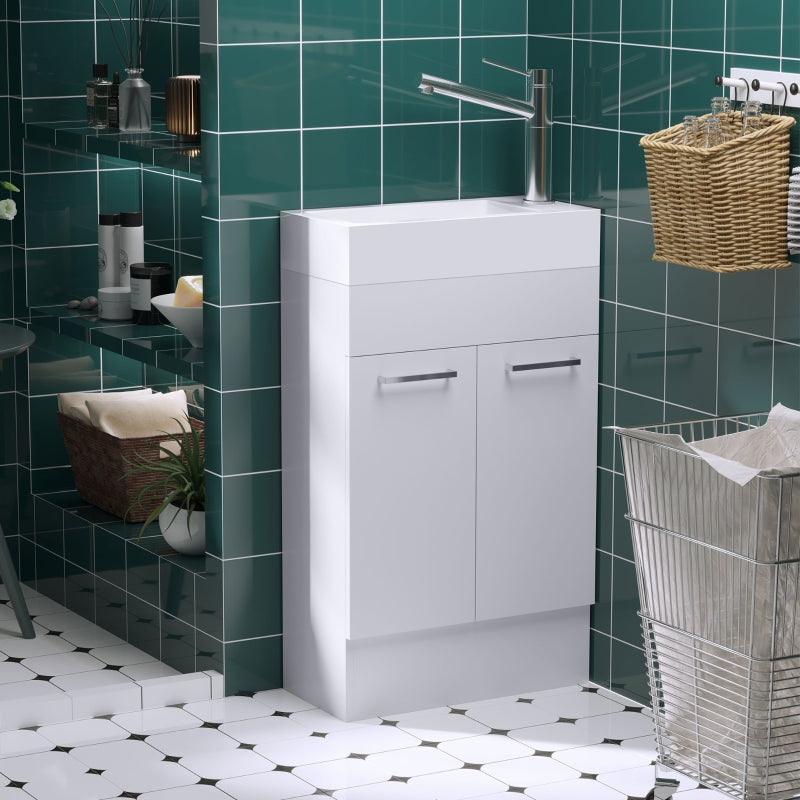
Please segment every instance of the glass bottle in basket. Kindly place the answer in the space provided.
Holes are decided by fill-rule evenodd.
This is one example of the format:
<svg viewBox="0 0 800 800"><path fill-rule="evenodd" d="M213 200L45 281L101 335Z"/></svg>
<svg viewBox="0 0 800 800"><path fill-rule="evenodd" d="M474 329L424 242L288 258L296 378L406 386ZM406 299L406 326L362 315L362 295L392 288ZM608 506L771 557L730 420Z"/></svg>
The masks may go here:
<svg viewBox="0 0 800 800"><path fill-rule="evenodd" d="M756 100L748 100L743 104L742 117L742 136L751 133L759 129L763 126L762 109L762 105L760 101Z"/></svg>

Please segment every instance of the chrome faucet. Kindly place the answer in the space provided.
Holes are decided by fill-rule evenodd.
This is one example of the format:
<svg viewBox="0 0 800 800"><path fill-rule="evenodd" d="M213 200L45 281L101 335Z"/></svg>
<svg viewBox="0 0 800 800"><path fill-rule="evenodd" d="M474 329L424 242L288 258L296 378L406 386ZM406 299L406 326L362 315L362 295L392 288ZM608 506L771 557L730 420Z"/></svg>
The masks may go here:
<svg viewBox="0 0 800 800"><path fill-rule="evenodd" d="M426 74L421 74L418 88L425 94L439 94L515 115L525 120L526 162L524 200L528 202L551 202L551 157L552 147L550 134L552 125L552 69L519 70L484 58L482 62L526 77L526 100L522 101L509 97Z"/></svg>

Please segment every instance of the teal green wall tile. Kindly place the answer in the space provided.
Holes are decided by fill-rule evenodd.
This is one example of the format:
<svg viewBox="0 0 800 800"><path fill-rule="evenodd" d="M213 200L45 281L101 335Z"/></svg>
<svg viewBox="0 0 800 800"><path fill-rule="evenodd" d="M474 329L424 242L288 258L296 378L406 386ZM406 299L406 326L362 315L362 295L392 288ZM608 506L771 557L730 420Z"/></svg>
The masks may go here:
<svg viewBox="0 0 800 800"><path fill-rule="evenodd" d="M630 563L634 561L633 545L629 521L625 518L628 510L625 478L621 475L615 472L613 484L613 554L620 559L627 559Z"/></svg>
<svg viewBox="0 0 800 800"><path fill-rule="evenodd" d="M102 387L104 391L121 388L135 388L143 385L142 364L135 360L118 354L108 350L102 350Z"/></svg>
<svg viewBox="0 0 800 800"><path fill-rule="evenodd" d="M572 34L572 9L569 4L563 3L540 2L535 4L529 3L528 28L530 34L535 35L559 36L569 38Z"/></svg>
<svg viewBox="0 0 800 800"><path fill-rule="evenodd" d="M224 478L208 470L206 470L206 554L220 558L224 556L223 543L223 482Z"/></svg>
<svg viewBox="0 0 800 800"><path fill-rule="evenodd" d="M771 406L771 397L773 344L771 340L720 329L719 334L718 390L717 413L721 416L727 416L768 410Z"/></svg>
<svg viewBox="0 0 800 800"><path fill-rule="evenodd" d="M615 211L618 198L618 145L619 134L615 131L609 131L575 126L572 129L571 158L572 200L582 205Z"/></svg>
<svg viewBox="0 0 800 800"><path fill-rule="evenodd" d="M86 570L66 560L65 565L65 607L94 623L95 619L95 601L94 576L90 570Z"/></svg>
<svg viewBox="0 0 800 800"><path fill-rule="evenodd" d="M599 466L609 470L614 469L614 431L608 428L614 424L615 393L611 387L600 385L598 394L599 416L600 428L598 432L598 455L597 462Z"/></svg>
<svg viewBox="0 0 800 800"><path fill-rule="evenodd" d="M619 390L616 392L615 425L622 427L635 427L645 425L660 424L663 420L663 404L660 400L644 397L624 391ZM617 469L621 469L621 456L618 451L615 462Z"/></svg>
<svg viewBox="0 0 800 800"><path fill-rule="evenodd" d="M97 166L97 156L40 144L26 142L24 146L25 162L25 175L29 176L35 173L43 173L61 171L94 170ZM21 195L14 195L14 199L19 199Z"/></svg>
<svg viewBox="0 0 800 800"><path fill-rule="evenodd" d="M524 126L520 120L491 122L476 122L463 125L461 132L461 173L463 198L487 196L520 195L524 189Z"/></svg>
<svg viewBox="0 0 800 800"><path fill-rule="evenodd" d="M201 129L217 131L219 127L218 88L218 68L219 48L211 44L204 43L200 45L199 64L201 79L200 85ZM201 132L201 147L203 146Z"/></svg>
<svg viewBox="0 0 800 800"><path fill-rule="evenodd" d="M459 73L459 45L457 39L394 40L386 42L383 48L383 120L385 124L455 120L458 116L458 103L451 99L423 94L417 90L419 74L424 73L456 81Z"/></svg>
<svg viewBox="0 0 800 800"><path fill-rule="evenodd" d="M611 642L611 659L612 681L611 685L614 690L643 704L650 705L650 694L646 676L646 664L643 650L614 638Z"/></svg>
<svg viewBox="0 0 800 800"><path fill-rule="evenodd" d="M642 640L640 624L638 614L640 608L635 568L633 563L624 559L615 557L613 561L613 606L612 635L617 639L621 639L631 645L640 645Z"/></svg>
<svg viewBox="0 0 800 800"><path fill-rule="evenodd" d="M621 49L621 79L620 128L627 131L636 131L647 133L667 127L669 122L670 68L670 51L666 49L631 45L623 45Z"/></svg>
<svg viewBox="0 0 800 800"><path fill-rule="evenodd" d="M192 256L196 259L202 259L201 193L202 189L201 181L190 179L177 179L175 183L176 205L176 249L186 256ZM192 259L184 259L190 264ZM180 274L190 274L182 270Z"/></svg>
<svg viewBox="0 0 800 800"><path fill-rule="evenodd" d="M672 46L676 48L697 49L719 51L723 49L724 40L725 0L705 0L701 3L691 0L673 0L672 25Z"/></svg>
<svg viewBox="0 0 800 800"><path fill-rule="evenodd" d="M295 41L299 38L300 22L300 0L271 0L268 7L254 3L250 0L218 0L217 4L210 4L212 13L217 9L217 23L219 42L227 44L238 43L281 41ZM201 14L201 21L211 15Z"/></svg>
<svg viewBox="0 0 800 800"><path fill-rule="evenodd" d="M92 78L91 70L94 59L94 21L59 21L58 25L36 24L22 26L25 57L22 61L22 77L26 95L41 98L71 95L85 91L85 82Z"/></svg>
<svg viewBox="0 0 800 800"><path fill-rule="evenodd" d="M797 409L800 405L800 347L782 342L775 342L774 362L773 392L772 401L773 404L781 403L791 408Z"/></svg>
<svg viewBox="0 0 800 800"><path fill-rule="evenodd" d="M466 36L488 34L517 34L527 32L527 3L523 0L462 0L462 34Z"/></svg>
<svg viewBox="0 0 800 800"><path fill-rule="evenodd" d="M208 670L214 670L223 675L225 670L224 663L224 647L221 641L204 633L199 630L195 630L196 653L195 668L197 671Z"/></svg>
<svg viewBox="0 0 800 800"><path fill-rule="evenodd" d="M371 125L380 123L380 42L357 42L344 49L338 44L305 44L302 49L303 125L308 128L354 125Z"/></svg>
<svg viewBox="0 0 800 800"><path fill-rule="evenodd" d="M145 235L147 241L156 245L170 249L175 249L175 201L172 176L165 171L141 170L141 200L137 199L136 204L129 208L116 207L120 210L142 210Z"/></svg>
<svg viewBox="0 0 800 800"><path fill-rule="evenodd" d="M7 536L17 533L19 529L17 516L18 512L17 480L18 468L16 464L0 465L0 523Z"/></svg>
<svg viewBox="0 0 800 800"><path fill-rule="evenodd" d="M782 35L782 54L784 59L795 59L800 58L800 2L797 0L785 0L783 7L783 16L781 29ZM796 71L793 65L791 71Z"/></svg>
<svg viewBox="0 0 800 800"><path fill-rule="evenodd" d="M240 218L271 215L283 208L297 208L299 204L300 150L300 134L295 132L233 134L220 137L220 210L224 218Z"/></svg>
<svg viewBox="0 0 800 800"><path fill-rule="evenodd" d="M459 0L406 0L401 3L385 3L383 10L383 37L388 38L408 38L450 36L457 36L459 32Z"/></svg>
<svg viewBox="0 0 800 800"><path fill-rule="evenodd" d="M572 92L572 41L567 39L544 37L529 37L527 65L531 68L546 68L552 70L553 119L557 122L573 123Z"/></svg>
<svg viewBox="0 0 800 800"><path fill-rule="evenodd" d="M300 122L300 46L292 44L280 45L245 45L220 49L218 81L227 88L219 96L219 111L221 131L251 131L292 128L298 127Z"/></svg>
<svg viewBox="0 0 800 800"><path fill-rule="evenodd" d="M700 115L710 112L710 98L720 92L709 77L722 73L724 65L723 57L720 53L694 51L672 50L672 61L671 119L660 127L682 122L684 116L689 114ZM658 129L654 128L643 132L649 133Z"/></svg>
<svg viewBox="0 0 800 800"><path fill-rule="evenodd" d="M775 299L776 272L770 270L756 271L720 275L720 324L729 328L768 337L772 336Z"/></svg>
<svg viewBox="0 0 800 800"><path fill-rule="evenodd" d="M466 38L461 40L461 80L466 84L520 99L526 99L526 86L524 76L483 62L483 58L513 67L518 70L524 70L527 65L527 37L516 36L514 37L484 37ZM461 116L462 120L493 119L511 116L476 104L461 102Z"/></svg>
<svg viewBox="0 0 800 800"><path fill-rule="evenodd" d="M81 572L92 572L94 568L94 527L85 520L73 513L64 512L64 551L65 559L70 563L81 568Z"/></svg>
<svg viewBox="0 0 800 800"><path fill-rule="evenodd" d="M72 472L69 466L46 468L32 468L31 477L31 491L36 494L74 489L74 482L72 476Z"/></svg>
<svg viewBox="0 0 800 800"><path fill-rule="evenodd" d="M280 303L270 304L230 307L221 309L221 323L217 338L223 354L221 361L221 389L226 392L252 387L280 386Z"/></svg>
<svg viewBox="0 0 800 800"><path fill-rule="evenodd" d="M782 13L783 0L727 0L726 19L726 49L733 52L763 54L775 54L780 52Z"/></svg>
<svg viewBox="0 0 800 800"><path fill-rule="evenodd" d="M157 555L134 542L129 541L124 544L126 557L127 591L145 601L155 605L159 605L159 559Z"/></svg>
<svg viewBox="0 0 800 800"><path fill-rule="evenodd" d="M775 338L788 341L800 341L800 275L797 268L793 268L777 271L775 276L776 280Z"/></svg>
<svg viewBox="0 0 800 800"><path fill-rule="evenodd" d="M607 0L597 3L592 0L574 0L574 37L610 41L619 41L620 33L620 8L621 0Z"/></svg>
<svg viewBox="0 0 800 800"><path fill-rule="evenodd" d="M162 612L161 618L160 637L160 661L183 673L190 673L196 670L196 650L195 629L185 622Z"/></svg>
<svg viewBox="0 0 800 800"><path fill-rule="evenodd" d="M601 259L600 263L601 279L600 284L601 288L600 293L601 300L615 300L617 288L617 263L618 241L618 219L603 215L601 219Z"/></svg>
<svg viewBox="0 0 800 800"><path fill-rule="evenodd" d="M590 632L590 669L589 674L592 681L607 688L611 688L611 641L610 637L593 629Z"/></svg>
<svg viewBox="0 0 800 800"><path fill-rule="evenodd" d="M269 637L238 642L232 642L224 644L225 682L225 695L250 692L270 688L280 688L283 684L282 657L282 638L278 636Z"/></svg>
<svg viewBox="0 0 800 800"><path fill-rule="evenodd" d="M279 634L281 630L281 568L282 560L280 555L269 555L257 557L227 560L223 563L224 579L224 602L225 612L224 627L225 641L254 638Z"/></svg>
<svg viewBox="0 0 800 800"><path fill-rule="evenodd" d="M621 38L624 43L630 43L652 45L665 47L670 45L671 7L671 0L651 0L647 3L643 3L636 0L622 0Z"/></svg>
<svg viewBox="0 0 800 800"><path fill-rule="evenodd" d="M667 310L671 315L716 325L719 318L719 286L720 276L716 273L668 263L667 272Z"/></svg>
<svg viewBox="0 0 800 800"><path fill-rule="evenodd" d="M348 128L329 130L308 130L303 137L303 205L307 208L375 204L380 202L380 128Z"/></svg>
<svg viewBox="0 0 800 800"><path fill-rule="evenodd" d="M666 264L652 260L653 249L652 226L620 219L618 237L617 301L624 304L654 311L661 311L665 308L666 286Z"/></svg>
<svg viewBox="0 0 800 800"><path fill-rule="evenodd" d="M604 469L597 469L597 514L596 547L607 554L613 553L613 527L614 475L611 471ZM608 583L609 603L610 601L610 559L608 565L609 578ZM606 626L605 630L610 630L610 627ZM608 613L610 619L610 605Z"/></svg>
<svg viewBox="0 0 800 800"><path fill-rule="evenodd" d="M280 468L280 389L261 389L226 393L221 395L221 451L224 474L240 474L273 470ZM210 399L217 393L207 393L207 408L213 416L214 407Z"/></svg>
<svg viewBox="0 0 800 800"><path fill-rule="evenodd" d="M596 560L595 583L595 602L591 609L591 627L606 634L611 634L612 573L614 560L612 555L600 552Z"/></svg>
<svg viewBox="0 0 800 800"><path fill-rule="evenodd" d="M147 212L150 206L142 206L142 172L138 169L101 169L97 177L98 183L98 211L105 213L115 213L126 210L138 210L142 208Z"/></svg>
<svg viewBox="0 0 800 800"><path fill-rule="evenodd" d="M650 222L651 216L644 159L639 142L640 136L636 134L620 133L620 141L619 216L622 218Z"/></svg>
<svg viewBox="0 0 800 800"><path fill-rule="evenodd" d="M92 172L69 173L27 176L25 181L26 199L26 242L29 247L47 247L89 244L96 242L97 218L96 204L91 202L76 204L76 198L90 198L96 196L96 174Z"/></svg>
<svg viewBox="0 0 800 800"><path fill-rule="evenodd" d="M127 641L157 659L161 659L161 613L157 608L131 595L128 595L125 613L127 629Z"/></svg>
<svg viewBox="0 0 800 800"><path fill-rule="evenodd" d="M383 153L384 202L389 203L448 199L455 198L458 172L458 126L452 124L393 126L384 130Z"/></svg>
<svg viewBox="0 0 800 800"><path fill-rule="evenodd" d="M564 202L572 202L572 197L571 185L572 173L571 152L573 135L573 127L559 124L553 126L551 138L552 154L551 186L552 199Z"/></svg>
<svg viewBox="0 0 800 800"><path fill-rule="evenodd" d="M712 413L716 407L716 386L717 340L718 332L716 328L667 318L666 368L666 402Z"/></svg>
<svg viewBox="0 0 800 800"><path fill-rule="evenodd" d="M218 536L220 544L216 546L218 551L221 546L225 558L240 558L280 552L281 548L281 472L270 472L211 479L213 490L221 502L220 508L225 508L225 537Z"/></svg>
<svg viewBox="0 0 800 800"><path fill-rule="evenodd" d="M155 602L163 611L191 625L195 625L195 574L178 565L172 563L170 559L160 559L158 570L160 577L159 590L156 597Z"/></svg>
<svg viewBox="0 0 800 800"><path fill-rule="evenodd" d="M62 556L58 556L43 548L37 546L35 551L36 563L36 588L40 592L63 606L65 599L64 563Z"/></svg>
<svg viewBox="0 0 800 800"><path fill-rule="evenodd" d="M663 398L664 390L664 352L665 318L661 315L619 306L618 313L617 351L616 364L616 381L619 388L656 398Z"/></svg>
<svg viewBox="0 0 800 800"><path fill-rule="evenodd" d="M179 25L171 25L173 44L173 63L172 74L186 75L191 74L200 74L199 39L199 23L195 17L191 23L187 22ZM166 87L166 81L157 88Z"/></svg>
<svg viewBox="0 0 800 800"><path fill-rule="evenodd" d="M123 639L127 639L128 635L126 608L127 603L125 591L95 575L94 597L95 601L95 618L96 624L105 630Z"/></svg>
<svg viewBox="0 0 800 800"><path fill-rule="evenodd" d="M280 299L279 274L279 218L223 221L217 228L220 248L225 255L224 280L220 282L221 270L213 268L213 254L209 265L208 255L204 253L204 296L209 302L227 305L273 302ZM217 223L208 223L209 228Z"/></svg>
<svg viewBox="0 0 800 800"><path fill-rule="evenodd" d="M58 508L39 498L34 499L34 510L36 530L33 536L37 545L59 556L63 561L64 550L63 509Z"/></svg>
<svg viewBox="0 0 800 800"><path fill-rule="evenodd" d="M572 83L575 121L580 124L608 128L618 128L619 110L619 103L607 102L606 99L615 97L618 93L620 62L620 49L617 45L574 41L574 61Z"/></svg>
<svg viewBox="0 0 800 800"><path fill-rule="evenodd" d="M381 0L302 0L302 16L303 36L306 41L366 39L380 37Z"/></svg>
<svg viewBox="0 0 800 800"><path fill-rule="evenodd" d="M17 457L17 431L15 410L16 406L16 397L14 393L0 393L0 463L7 464L16 463Z"/></svg>
<svg viewBox="0 0 800 800"><path fill-rule="evenodd" d="M126 589L126 564L125 541L119 537L101 527L96 525L94 539L94 554L95 572L98 577L122 589Z"/></svg>
<svg viewBox="0 0 800 800"><path fill-rule="evenodd" d="M31 466L34 470L65 465L69 462L56 417L56 396L46 396L44 397L31 397L30 402L31 450Z"/></svg>
<svg viewBox="0 0 800 800"><path fill-rule="evenodd" d="M196 577L195 588L195 625L199 630L216 639L223 640L223 607L222 603L223 591L223 562L218 558L207 554L205 571Z"/></svg>
<svg viewBox="0 0 800 800"><path fill-rule="evenodd" d="M12 560L15 560L15 567L20 581L27 584L35 589L35 545L29 540L19 537L12 537L17 541L10 542L9 547L12 556Z"/></svg>
<svg viewBox="0 0 800 800"><path fill-rule="evenodd" d="M612 386L615 381L616 359L616 353L617 305L601 300L600 307L600 315L599 370L599 381Z"/></svg>

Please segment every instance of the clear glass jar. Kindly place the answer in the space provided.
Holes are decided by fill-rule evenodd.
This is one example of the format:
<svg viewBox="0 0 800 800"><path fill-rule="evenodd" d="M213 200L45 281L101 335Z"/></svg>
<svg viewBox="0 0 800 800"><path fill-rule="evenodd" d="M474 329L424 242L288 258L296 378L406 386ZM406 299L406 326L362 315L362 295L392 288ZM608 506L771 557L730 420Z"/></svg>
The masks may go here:
<svg viewBox="0 0 800 800"><path fill-rule="evenodd" d="M700 122L697 116L693 115L685 115L683 121L683 132L682 143L689 146L696 146L701 143L701 135Z"/></svg>
<svg viewBox="0 0 800 800"><path fill-rule="evenodd" d="M726 113L731 110L731 103L729 97L720 96L711 98L711 112L712 116L716 116L720 114Z"/></svg>
<svg viewBox="0 0 800 800"><path fill-rule="evenodd" d="M713 115L704 120L704 147L709 148L722 143L725 139L720 120L717 116Z"/></svg>
<svg viewBox="0 0 800 800"><path fill-rule="evenodd" d="M151 87L142 77L143 70L139 68L126 68L128 78L119 85L119 127L121 131L149 131L151 127Z"/></svg>
<svg viewBox="0 0 800 800"><path fill-rule="evenodd" d="M742 135L748 134L762 127L762 105L760 101L754 100L748 100L744 102L742 109Z"/></svg>

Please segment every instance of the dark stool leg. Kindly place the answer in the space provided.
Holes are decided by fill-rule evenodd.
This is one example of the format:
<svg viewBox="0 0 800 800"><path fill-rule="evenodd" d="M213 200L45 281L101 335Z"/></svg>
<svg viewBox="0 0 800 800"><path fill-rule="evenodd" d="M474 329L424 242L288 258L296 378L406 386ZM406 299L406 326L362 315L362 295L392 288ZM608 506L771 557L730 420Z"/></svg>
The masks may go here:
<svg viewBox="0 0 800 800"><path fill-rule="evenodd" d="M5 585L17 619L23 638L28 639L35 638L35 633L14 565L8 547L2 527L0 525L0 577Z"/></svg>

